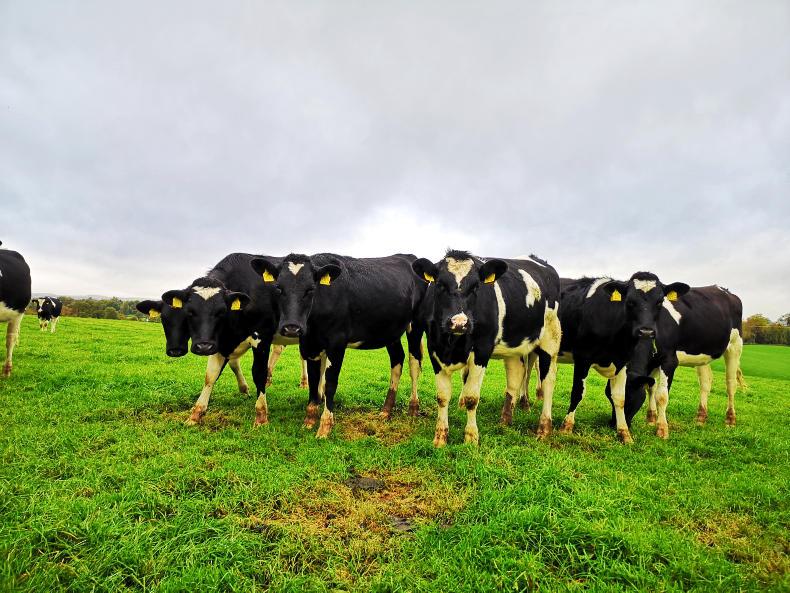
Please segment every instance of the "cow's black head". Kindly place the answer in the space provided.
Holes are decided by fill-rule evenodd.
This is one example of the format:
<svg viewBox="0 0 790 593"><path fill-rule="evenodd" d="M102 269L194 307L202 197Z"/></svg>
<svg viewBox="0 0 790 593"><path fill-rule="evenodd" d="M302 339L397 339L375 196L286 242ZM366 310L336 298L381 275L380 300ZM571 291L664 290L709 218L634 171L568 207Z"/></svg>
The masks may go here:
<svg viewBox="0 0 790 593"><path fill-rule="evenodd" d="M189 345L189 329L185 310L181 307L175 308L161 300L145 300L136 304L136 309L150 318L160 317L166 339L166 354L171 357L179 357L187 354Z"/></svg>
<svg viewBox="0 0 790 593"><path fill-rule="evenodd" d="M656 275L648 272L636 272L628 282L612 281L607 282L600 287L610 302L624 307L625 322L633 338L654 338L656 334L656 322L665 297L673 300L690 290L687 284L677 282L667 285L662 284ZM601 315L602 320L607 316Z"/></svg>
<svg viewBox="0 0 790 593"><path fill-rule="evenodd" d="M39 318L45 320L51 320L55 311L55 305L53 301L52 302L48 296L41 299L33 299L32 304L36 307L37 313Z"/></svg>
<svg viewBox="0 0 790 593"><path fill-rule="evenodd" d="M233 324L235 316L241 316L250 301L250 297L243 293L228 290L220 281L207 277L196 279L186 290L172 290L162 294L162 300L173 309L180 309L184 311L191 341L191 351L195 354L207 356L217 353L221 333L228 323Z"/></svg>
<svg viewBox="0 0 790 593"><path fill-rule="evenodd" d="M282 263L278 264L266 258L254 258L251 262L252 268L261 276L263 283L273 283L275 289L273 297L274 303L279 312L279 322L277 332L284 337L299 337L307 331L307 320L313 305L314 298L318 291L331 290L331 284L342 272L342 267L333 263L319 265L306 255L290 254L283 259Z"/></svg>
<svg viewBox="0 0 790 593"><path fill-rule="evenodd" d="M418 259L412 263L413 270L420 278L429 283L434 283L432 294L433 302L427 305L431 308L434 321L440 328L441 332L457 336L467 335L473 332L475 323L474 312L478 291L482 286L491 285L507 271L508 266L503 260L495 259L485 262L463 251L449 250L444 258L435 264L424 258Z"/></svg>

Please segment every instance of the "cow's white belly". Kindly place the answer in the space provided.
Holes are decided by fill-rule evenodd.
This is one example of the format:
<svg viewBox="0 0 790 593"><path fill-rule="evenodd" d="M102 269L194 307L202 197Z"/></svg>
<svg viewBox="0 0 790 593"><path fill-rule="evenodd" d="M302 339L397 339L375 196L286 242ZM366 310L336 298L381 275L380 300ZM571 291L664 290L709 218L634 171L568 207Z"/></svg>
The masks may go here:
<svg viewBox="0 0 790 593"><path fill-rule="evenodd" d="M706 354L698 354L694 355L688 354L682 351L678 351L676 352L679 364L683 366L693 367L707 365L713 360L712 357Z"/></svg>
<svg viewBox="0 0 790 593"><path fill-rule="evenodd" d="M23 314L19 312L6 306L6 304L2 301L0 301L0 323L10 321L18 318Z"/></svg>
<svg viewBox="0 0 790 593"><path fill-rule="evenodd" d="M614 364L610 364L609 366L605 367L595 364L591 365L599 374L608 379L613 378L616 374L616 368Z"/></svg>
<svg viewBox="0 0 790 593"><path fill-rule="evenodd" d="M519 356L525 356L531 352L537 347L538 343L537 341L532 341L528 339L524 339L520 344L514 347L511 347L502 342L501 342L494 347L492 354L492 358L507 358Z"/></svg>

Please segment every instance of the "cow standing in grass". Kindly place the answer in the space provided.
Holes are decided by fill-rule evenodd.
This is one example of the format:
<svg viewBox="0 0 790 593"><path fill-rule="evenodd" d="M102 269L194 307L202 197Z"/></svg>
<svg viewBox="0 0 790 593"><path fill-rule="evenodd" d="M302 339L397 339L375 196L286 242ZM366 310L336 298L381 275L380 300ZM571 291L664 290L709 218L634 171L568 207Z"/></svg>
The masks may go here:
<svg viewBox="0 0 790 593"><path fill-rule="evenodd" d="M711 388L712 379L711 360L724 357L728 402L725 422L728 427L736 424L735 397L737 386L745 387L740 366L740 359L743 347L742 331L742 304L739 298L727 290L718 286L692 287L686 294L667 296L658 320L656 346L657 351L652 363L653 373L657 380L651 392L647 420L651 424L656 423L656 434L662 438L668 438L669 431L666 415L669 393L676 368L682 366L696 367L700 389L700 402L696 421L702 424L708 419L708 398Z"/></svg>
<svg viewBox="0 0 790 593"><path fill-rule="evenodd" d="M558 274L548 263L533 257L526 259L482 259L463 251L450 250L438 264L421 258L413 264L414 273L430 285L423 308L428 332L428 351L435 374L438 408L434 445L440 448L448 443L448 407L452 392L452 374L460 369L466 376L458 404L467 410L465 442L477 444L479 439L476 415L482 381L490 358L503 358L507 377L507 389L501 417L502 423L511 424L513 407L524 379L525 366L523 362L531 354L536 354L543 391L543 408L537 432L539 438L544 438L552 432L551 416L552 396L556 374L556 359L560 346L561 332L558 314L560 290Z"/></svg>
<svg viewBox="0 0 790 593"><path fill-rule="evenodd" d="M57 324L62 311L62 302L58 299L54 297L43 297L41 298L33 299L32 303L36 309L39 321L40 330L45 331L49 327L51 333L55 333Z"/></svg>
<svg viewBox="0 0 790 593"><path fill-rule="evenodd" d="M22 255L15 251L0 248L0 323L7 322L6 345L6 355L2 373L4 377L9 377L11 373L13 364L13 351L18 342L21 322L31 297L31 279L30 270Z"/></svg>
<svg viewBox="0 0 790 593"><path fill-rule="evenodd" d="M575 411L585 394L587 376L591 367L608 380L606 393L613 406L614 425L621 440L626 443L632 443L629 427L632 419L644 401L644 388L655 381L648 376L648 359L632 360L639 340L651 345L656 335L656 324L665 296L682 294L689 290L688 285L680 283L665 285L651 272L637 272L626 282L603 278L561 279L560 321L563 330L559 362L573 362L573 380L569 409L561 429L562 433L572 433L575 422Z"/></svg>
<svg viewBox="0 0 790 593"><path fill-rule="evenodd" d="M360 259L330 254L304 255L291 253L280 262L269 258L256 258L251 263L261 283L275 291L275 300L279 316L278 334L299 340L301 356L307 361L310 394L304 424L311 429L319 420L318 410L322 396L326 402L316 437L327 438L334 424L335 396L346 349L388 349L391 369L389 386L381 414L388 419L393 411L405 357L400 337L407 333L412 391L409 410L415 416L419 408L417 386L421 365L421 340L423 332L417 314L426 286L413 276L410 268L415 256L405 255Z"/></svg>

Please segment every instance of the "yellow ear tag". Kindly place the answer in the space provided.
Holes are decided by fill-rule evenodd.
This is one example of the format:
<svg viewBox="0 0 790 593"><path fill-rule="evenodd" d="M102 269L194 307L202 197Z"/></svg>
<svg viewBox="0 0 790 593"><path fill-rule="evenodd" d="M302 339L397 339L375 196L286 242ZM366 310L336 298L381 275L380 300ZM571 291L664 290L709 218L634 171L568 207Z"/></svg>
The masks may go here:
<svg viewBox="0 0 790 593"><path fill-rule="evenodd" d="M240 299L236 298L232 303L230 309L231 310L233 311L237 311L241 310L241 306Z"/></svg>
<svg viewBox="0 0 790 593"><path fill-rule="evenodd" d="M434 277L427 273L424 273L424 277L426 281L430 283L434 282Z"/></svg>
<svg viewBox="0 0 790 593"><path fill-rule="evenodd" d="M177 309L182 308L183 304L181 300L177 297L174 297L172 300L171 307L175 309Z"/></svg>
<svg viewBox="0 0 790 593"><path fill-rule="evenodd" d="M496 280L496 276L494 272L487 277L485 278L484 283L488 284L492 283Z"/></svg>
<svg viewBox="0 0 790 593"><path fill-rule="evenodd" d="M153 319L156 318L160 317L160 312L154 309L150 309L149 312L149 318Z"/></svg>
<svg viewBox="0 0 790 593"><path fill-rule="evenodd" d="M618 302L622 301L622 297L620 292L618 290L614 290L611 295L610 301L613 302Z"/></svg>
<svg viewBox="0 0 790 593"><path fill-rule="evenodd" d="M677 301L678 297L677 292L675 291L670 291L666 296L669 301Z"/></svg>
<svg viewBox="0 0 790 593"><path fill-rule="evenodd" d="M320 280L320 284L323 285L329 286L331 281L331 279L330 274L326 273Z"/></svg>
<svg viewBox="0 0 790 593"><path fill-rule="evenodd" d="M268 271L264 271L262 275L262 278L264 282L273 282L275 279L273 275Z"/></svg>

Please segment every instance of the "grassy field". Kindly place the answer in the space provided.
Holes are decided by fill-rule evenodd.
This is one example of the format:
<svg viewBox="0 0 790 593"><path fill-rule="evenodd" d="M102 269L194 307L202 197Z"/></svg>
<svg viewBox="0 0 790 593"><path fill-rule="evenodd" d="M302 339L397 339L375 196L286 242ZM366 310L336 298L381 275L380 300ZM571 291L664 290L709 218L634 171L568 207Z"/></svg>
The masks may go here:
<svg viewBox="0 0 790 593"><path fill-rule="evenodd" d="M501 363L493 363L486 378L478 420L481 436L479 450L462 445L465 413L451 405L450 447L436 451L431 444L436 408L431 371L420 380L424 416L414 420L402 415L408 392L408 377L401 386L397 415L386 425L376 418L389 378L385 352L349 352L341 377L336 430L328 441L319 441L301 427L307 392L298 388L299 370L295 348L287 348L269 391L270 426L252 429L254 398L239 395L230 371L218 381L203 427L187 428L183 424L203 382L204 358L167 359L160 327L155 324L63 318L55 335L39 333L35 318L25 318L12 378L0 381L0 591L422 591L621 590L677 591L790 590L790 435L787 392L790 387L790 347L747 346L743 365L750 390L737 398L738 427L726 430L723 372L715 371L708 426L696 427L697 388L694 370L680 369L670 400L670 441L658 440L639 413L633 430L634 446L622 446L605 424L610 416L601 378L595 375L577 414L577 434L536 443L537 410L516 413L511 429L497 425L505 382ZM560 367L554 416L558 427L567 406L572 368ZM250 356L242 364L249 382Z"/></svg>

